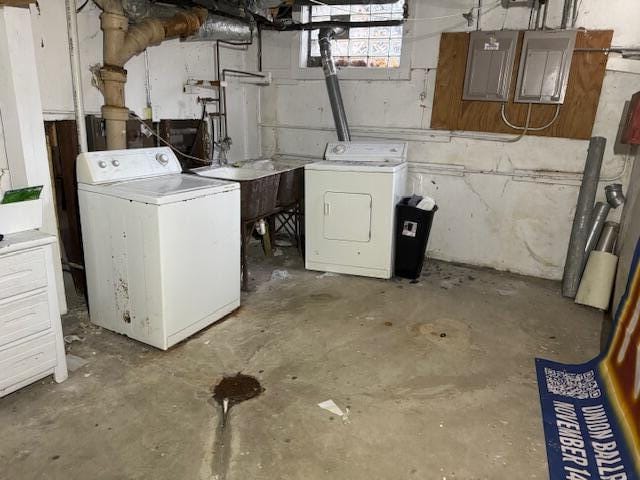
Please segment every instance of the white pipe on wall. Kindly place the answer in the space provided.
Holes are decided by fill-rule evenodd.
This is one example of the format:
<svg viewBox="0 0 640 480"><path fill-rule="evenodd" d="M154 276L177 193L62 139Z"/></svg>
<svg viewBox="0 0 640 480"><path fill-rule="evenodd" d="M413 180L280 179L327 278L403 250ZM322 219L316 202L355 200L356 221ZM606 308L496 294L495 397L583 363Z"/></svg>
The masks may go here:
<svg viewBox="0 0 640 480"><path fill-rule="evenodd" d="M87 152L88 148L87 143L87 138L85 121L84 102L79 52L78 28L77 23L77 14L75 2L71 0L65 0L68 39L73 91L75 120L78 139L78 147L80 153Z"/></svg>

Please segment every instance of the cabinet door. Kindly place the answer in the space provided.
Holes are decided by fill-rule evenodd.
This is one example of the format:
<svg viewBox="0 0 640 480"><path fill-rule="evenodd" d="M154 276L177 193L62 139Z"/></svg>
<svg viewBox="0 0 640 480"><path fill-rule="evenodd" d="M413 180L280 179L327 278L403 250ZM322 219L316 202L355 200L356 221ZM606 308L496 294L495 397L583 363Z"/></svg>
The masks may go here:
<svg viewBox="0 0 640 480"><path fill-rule="evenodd" d="M368 242L371 238L371 215L372 199L370 195L366 194L334 192L325 192L324 197L324 238L331 240L337 240L359 242Z"/></svg>

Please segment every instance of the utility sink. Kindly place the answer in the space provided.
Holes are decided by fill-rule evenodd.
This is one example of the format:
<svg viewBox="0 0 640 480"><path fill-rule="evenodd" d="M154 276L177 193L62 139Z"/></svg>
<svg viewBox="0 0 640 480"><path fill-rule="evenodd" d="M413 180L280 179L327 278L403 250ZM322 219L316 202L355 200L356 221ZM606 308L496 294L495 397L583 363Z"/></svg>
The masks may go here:
<svg viewBox="0 0 640 480"><path fill-rule="evenodd" d="M203 169L195 169L194 172L198 175L212 178L229 180L234 181L247 181L254 180L272 175L276 172L262 170L254 168L246 168L231 166L224 166L222 167L218 167L210 168L206 167Z"/></svg>
<svg viewBox="0 0 640 480"><path fill-rule="evenodd" d="M227 166L194 168L191 172L201 176L240 182L241 192L241 216L243 220L259 219L272 213L279 207L287 207L297 203L303 198L304 166L309 161L292 159L258 159L239 162Z"/></svg>
<svg viewBox="0 0 640 480"><path fill-rule="evenodd" d="M258 171L268 171L280 174L279 185L277 195L277 205L280 207L288 207L300 202L304 195L304 165L311 160L293 159L263 159L249 160L233 164L242 169L252 169Z"/></svg>

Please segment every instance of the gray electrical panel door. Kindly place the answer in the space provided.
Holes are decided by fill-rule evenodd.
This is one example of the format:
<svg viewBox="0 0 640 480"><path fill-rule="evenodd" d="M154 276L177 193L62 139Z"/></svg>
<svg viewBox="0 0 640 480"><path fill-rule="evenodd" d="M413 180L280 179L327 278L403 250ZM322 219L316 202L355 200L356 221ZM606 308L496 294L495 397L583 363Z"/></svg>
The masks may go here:
<svg viewBox="0 0 640 480"><path fill-rule="evenodd" d="M500 31L490 32L478 31L471 33L464 85L463 100L499 101L506 102L508 98L519 31Z"/></svg>
<svg viewBox="0 0 640 480"><path fill-rule="evenodd" d="M515 102L524 103L561 104L565 102L564 101L576 38L576 31L530 31L525 33L523 44L515 98Z"/></svg>

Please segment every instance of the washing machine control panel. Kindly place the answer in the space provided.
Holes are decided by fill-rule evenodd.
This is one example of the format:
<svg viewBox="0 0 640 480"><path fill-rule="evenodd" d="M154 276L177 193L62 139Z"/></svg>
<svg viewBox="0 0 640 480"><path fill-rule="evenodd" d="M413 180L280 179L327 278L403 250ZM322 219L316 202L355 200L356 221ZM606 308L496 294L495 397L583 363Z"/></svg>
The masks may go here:
<svg viewBox="0 0 640 480"><path fill-rule="evenodd" d="M180 163L172 150L166 146L158 148L152 148L89 152L79 155L77 162L77 175L79 183L98 184L164 175L175 173L181 173L182 169Z"/></svg>

